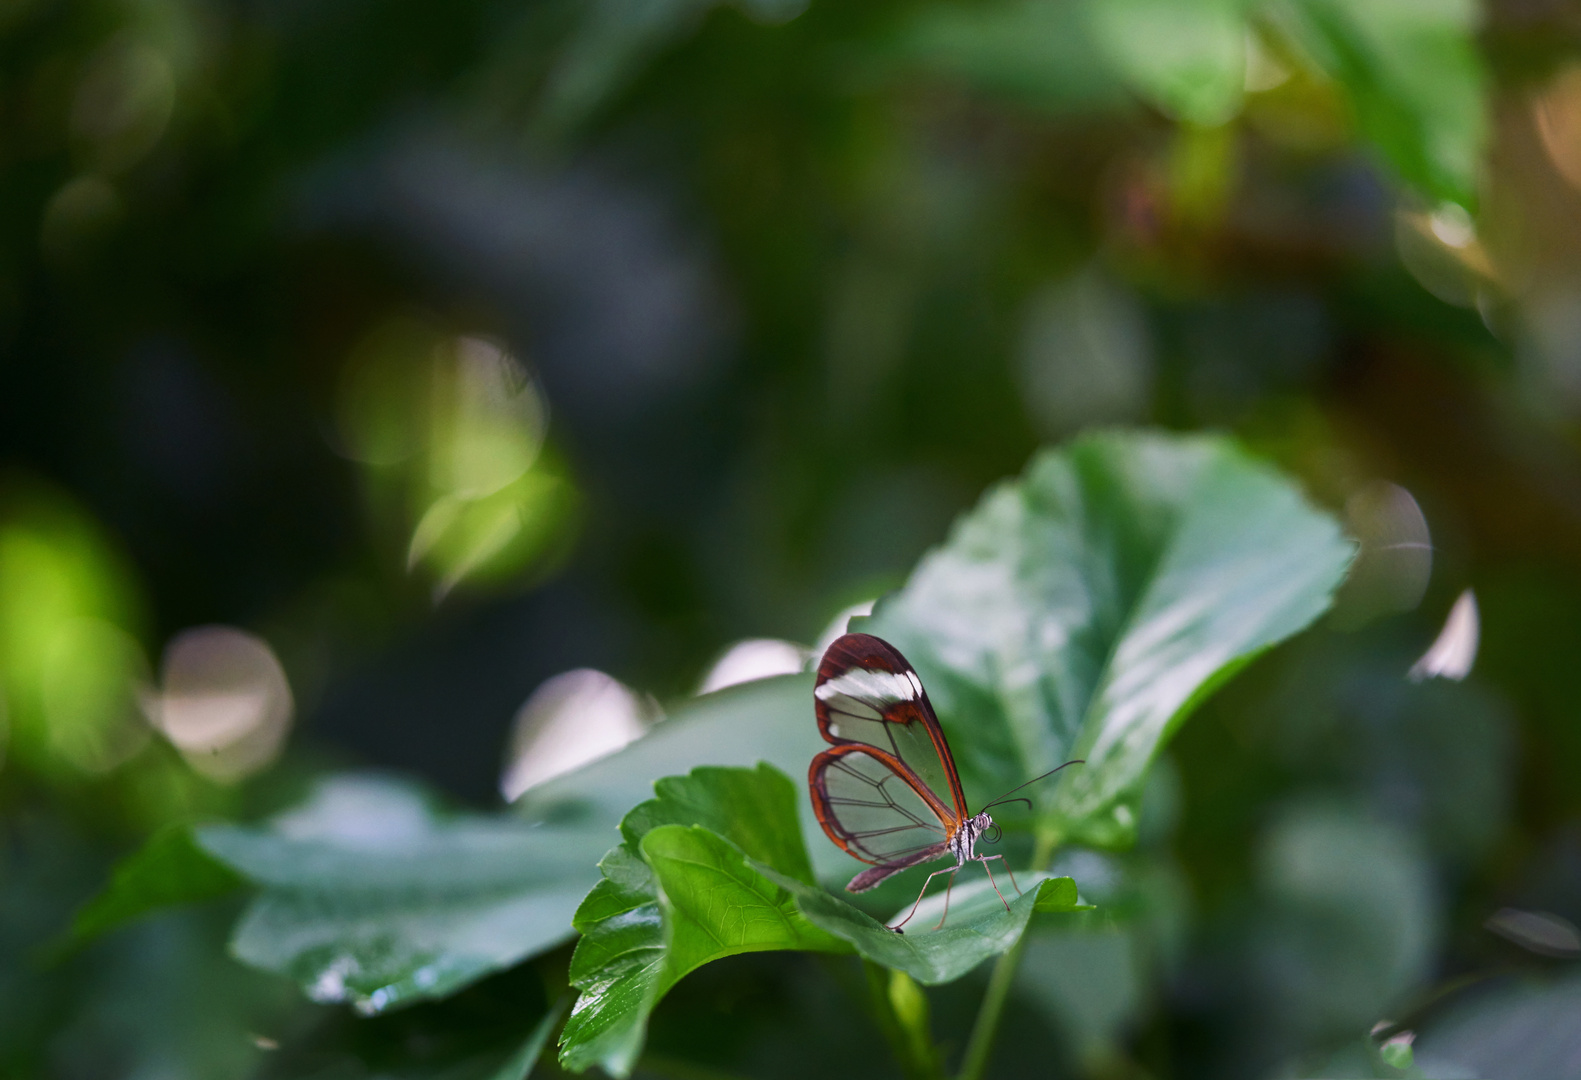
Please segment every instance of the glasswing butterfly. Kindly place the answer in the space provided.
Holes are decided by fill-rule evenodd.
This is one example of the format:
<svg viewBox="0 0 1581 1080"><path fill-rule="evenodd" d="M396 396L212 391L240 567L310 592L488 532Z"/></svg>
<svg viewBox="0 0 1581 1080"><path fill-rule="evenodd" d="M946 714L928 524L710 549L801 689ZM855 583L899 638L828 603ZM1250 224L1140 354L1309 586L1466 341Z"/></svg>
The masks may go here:
<svg viewBox="0 0 1581 1080"><path fill-rule="evenodd" d="M1015 881L1002 855L978 855L974 848L979 838L998 839L998 828L987 810L1004 801L1028 801L997 798L976 815L969 812L949 746L918 675L897 649L876 636L851 632L832 642L819 663L814 693L818 726L831 748L814 756L808 775L816 817L831 840L853 857L873 865L848 883L847 891L864 893L903 870L948 856L957 864L931 872L907 917L889 928L899 932L914 914L933 877L949 873L944 913L935 929L943 927L955 875L971 860L982 864L998 897L1009 908L988 864L997 858L1015 886Z"/></svg>

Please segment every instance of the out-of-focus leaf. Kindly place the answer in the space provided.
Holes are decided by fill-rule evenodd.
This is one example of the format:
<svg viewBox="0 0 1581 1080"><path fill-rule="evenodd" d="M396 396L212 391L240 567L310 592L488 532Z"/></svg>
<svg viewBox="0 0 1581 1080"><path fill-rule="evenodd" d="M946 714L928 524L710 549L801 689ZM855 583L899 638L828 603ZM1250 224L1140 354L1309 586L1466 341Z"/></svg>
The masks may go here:
<svg viewBox="0 0 1581 1080"><path fill-rule="evenodd" d="M709 960L736 952L770 948L841 948L802 920L786 894L745 865L743 852L805 885L813 880L795 813L800 795L788 779L770 766L761 765L755 770L703 767L684 777L668 777L654 784L656 797L635 807L620 824L624 842L600 862L603 878L579 907L574 923L583 936L573 956L569 979L582 991L561 1038L561 1063L578 1070L597 1064L617 1076L628 1073L643 1045L647 1015L678 978ZM732 925L733 947L709 937L707 879L723 874L733 885L717 893L774 923L769 934L754 934L752 926ZM647 843L654 833L664 833L650 853ZM774 939L773 929L784 929L784 941ZM700 853L703 865L689 866Z"/></svg>
<svg viewBox="0 0 1581 1080"><path fill-rule="evenodd" d="M1391 642L1382 632L1315 636L1294 649L1279 689L1254 707L1280 719L1268 733L1283 766L1329 777L1341 777L1386 812L1401 813L1445 865L1464 866L1483 855L1506 827L1511 812L1516 724L1510 705L1486 684L1458 684L1437 680L1415 685L1400 676L1417 642Z"/></svg>
<svg viewBox="0 0 1581 1080"><path fill-rule="evenodd" d="M765 761L791 776L804 775L811 758L825 747L812 716L812 675L777 676L735 686L691 700L626 748L579 770L532 787L512 807L526 820L574 822L589 828L615 829L629 809L653 795L655 778L685 773L699 765L751 767ZM819 842L811 850L813 868L821 880L848 877L861 867L832 844ZM816 835L817 825L809 799L798 797L796 805L806 835Z"/></svg>
<svg viewBox="0 0 1581 1080"><path fill-rule="evenodd" d="M133 633L142 619L135 578L95 521L64 493L30 480L8 482L0 506L0 746L18 761L53 774L63 766L67 772L105 773L130 759L147 740L150 732L136 709L135 686L146 674L146 661Z"/></svg>
<svg viewBox="0 0 1581 1080"><path fill-rule="evenodd" d="M1353 552L1333 520L1309 506L1291 484L1225 439L1116 432L1091 436L1037 457L1019 480L998 487L956 525L947 543L926 557L902 591L882 601L865 628L895 643L918 668L980 802L1075 757L1086 760L1043 788L1033 788L1043 826L1101 843L1126 843L1135 832L1132 800L1154 755L1202 697L1256 654L1301 629L1325 610Z"/></svg>
<svg viewBox="0 0 1581 1080"><path fill-rule="evenodd" d="M1411 835L1347 807L1305 802L1289 807L1272 822L1259 853L1259 878L1268 913L1254 931L1251 947L1265 992L1262 998L1285 1014L1274 1017L1281 1026L1320 1038L1335 1038L1373 1022L1426 976L1440 914L1429 866Z"/></svg>
<svg viewBox="0 0 1581 1080"><path fill-rule="evenodd" d="M1420 1033L1414 1047L1415 1065L1427 1076L1484 1076L1510 1080L1578 1080L1581 1076L1581 1032L1574 1020L1581 1011L1581 979L1574 976L1545 985L1536 982L1501 986L1468 996Z"/></svg>
<svg viewBox="0 0 1581 1080"><path fill-rule="evenodd" d="M83 943L152 911L169 906L213 899L239 889L245 880L226 865L216 860L195 842L189 826L171 825L154 834L143 847L120 861L106 887L78 911L71 928L71 943Z"/></svg>
<svg viewBox="0 0 1581 1080"><path fill-rule="evenodd" d="M1094 38L1094 31L1081 5L1043 0L1011 0L1005 3L932 6L919 11L896 35L890 47L895 60L965 80L976 87L1051 110L1088 110L1119 107L1127 101L1123 80Z"/></svg>
<svg viewBox="0 0 1581 1080"><path fill-rule="evenodd" d="M1379 1053L1383 1063L1392 1068L1403 1070L1411 1069L1415 1063L1411 1042L1413 1036L1409 1032L1389 1039L1380 1046Z"/></svg>
<svg viewBox="0 0 1581 1080"><path fill-rule="evenodd" d="M231 941L234 954L250 964L291 976L315 1002L349 1002L368 1015L411 1000L445 995L491 971L504 968L568 939L575 907L595 881L595 854L606 842L602 829L527 823L517 819L438 814L418 790L393 780L343 777L324 781L309 804L262 827L210 826L197 831L201 847L261 889L244 914Z"/></svg>
<svg viewBox="0 0 1581 1080"><path fill-rule="evenodd" d="M1080 1051L1089 1052L1114 1045L1127 1024L1135 1018L1142 1000L1143 989L1134 932L1112 925L1075 928L1068 932L1030 934L1017 974L1017 984L1059 1021L1066 1036Z"/></svg>
<svg viewBox="0 0 1581 1080"><path fill-rule="evenodd" d="M573 486L553 468L541 465L499 490L475 499L448 493L437 498L427 509L414 530L408 553L409 563L425 563L437 576L436 592L443 596L463 581L476 579L501 580L517 573L544 554L566 528L576 496Z"/></svg>
<svg viewBox="0 0 1581 1080"><path fill-rule="evenodd" d="M720 0L596 0L581 7L581 20L556 59L541 105L540 121L553 132L574 128L633 77L655 54L688 32ZM778 23L793 17L805 7L805 0L738 0L738 6L759 22Z"/></svg>
<svg viewBox="0 0 1581 1080"><path fill-rule="evenodd" d="M1362 132L1406 180L1434 196L1474 207L1480 163L1489 130L1484 95L1486 76L1476 48L1477 7L1470 0L1285 0L1271 8L1271 14L1301 48L1342 86Z"/></svg>
<svg viewBox="0 0 1581 1080"><path fill-rule="evenodd" d="M1176 118L1207 127L1231 120L1240 107L1245 77L1245 39L1247 31L1237 0L1200 0L1188 4L1170 0L1101 0L1086 5L1094 27L1094 36L1115 67L1139 95Z"/></svg>
<svg viewBox="0 0 1581 1080"><path fill-rule="evenodd" d="M552 1010L538 1023L521 1044L505 1061L500 1067L487 1074L487 1080L526 1080L543 1053L563 1010L563 1005Z"/></svg>

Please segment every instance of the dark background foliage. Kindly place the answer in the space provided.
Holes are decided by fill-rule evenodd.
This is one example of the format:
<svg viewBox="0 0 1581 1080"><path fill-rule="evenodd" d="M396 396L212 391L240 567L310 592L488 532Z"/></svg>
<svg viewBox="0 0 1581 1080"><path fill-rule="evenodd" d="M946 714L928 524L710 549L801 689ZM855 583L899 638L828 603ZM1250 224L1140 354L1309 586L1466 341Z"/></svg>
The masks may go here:
<svg viewBox="0 0 1581 1080"><path fill-rule="evenodd" d="M565 987L565 948L436 1003L364 1022L228 958L233 900L159 914L63 955L54 946L121 856L170 822L255 817L293 804L323 771L367 765L419 776L461 806L496 808L514 713L551 675L591 667L677 707L733 641L770 637L811 645L841 610L895 588L955 516L1044 445L1100 423L1230 432L1283 467L1363 542L1352 578L1326 622L1253 664L1206 705L1152 776L1139 846L1119 855L1069 848L1060 864L1108 914L1088 931L1034 941L994 1063L998 1074L1255 1078L1375 1069L1367 1032L1381 1020L1420 1032L1418 1061L1447 1075L1578 1076L1561 1024L1581 949L1581 450L1581 19L1562 2L1424 0L881 2L542 0L309 4L285 0L0 0L0 719L0 1073L21 1077L426 1075L526 1034ZM644 1067L657 1075L870 1075L888 1059L842 958L770 953L710 964L659 1006ZM183 631L240 626L268 645L290 687L294 722L234 759L143 719ZM1467 587L1481 609L1481 652L1466 682L1403 678ZM928 991L940 1043L960 1048L982 978ZM455 462L526 461L490 487ZM506 411L425 412L474 392Z"/></svg>

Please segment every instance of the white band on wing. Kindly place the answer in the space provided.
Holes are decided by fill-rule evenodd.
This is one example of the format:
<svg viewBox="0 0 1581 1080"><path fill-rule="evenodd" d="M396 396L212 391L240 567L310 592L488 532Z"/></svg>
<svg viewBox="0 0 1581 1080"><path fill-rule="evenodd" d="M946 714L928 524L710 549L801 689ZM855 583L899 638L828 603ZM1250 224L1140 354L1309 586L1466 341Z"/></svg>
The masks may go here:
<svg viewBox="0 0 1581 1080"><path fill-rule="evenodd" d="M816 688L815 695L819 700L827 701L841 695L874 705L897 701L912 701L920 699L922 692L921 683L913 671L894 673L861 668L851 668L837 677L828 680Z"/></svg>

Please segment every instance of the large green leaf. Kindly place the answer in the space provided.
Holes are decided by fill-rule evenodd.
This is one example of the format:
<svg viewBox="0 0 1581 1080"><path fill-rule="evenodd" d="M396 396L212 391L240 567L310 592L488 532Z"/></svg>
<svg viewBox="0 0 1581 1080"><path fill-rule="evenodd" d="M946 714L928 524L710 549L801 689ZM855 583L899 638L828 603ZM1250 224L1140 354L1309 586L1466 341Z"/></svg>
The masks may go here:
<svg viewBox="0 0 1581 1080"><path fill-rule="evenodd" d="M666 935L665 986L672 985L684 975L710 961L746 952L792 949L829 952L847 952L838 939L818 929L800 912L792 892L769 879L738 848L702 826L669 825L654 830L642 839L642 853L657 879ZM786 876L803 889L817 889L812 884ZM782 819L794 828L794 816Z"/></svg>
<svg viewBox="0 0 1581 1080"><path fill-rule="evenodd" d="M688 777L663 779L655 785L658 797L634 809L622 824L625 841L602 861L604 878L579 909L575 924L584 935L573 957L570 975L581 994L561 1037L561 1064L578 1071L596 1065L617 1076L628 1075L642 1049L648 1015L665 993L687 974L709 961L744 952L793 949L838 953L853 951L930 984L949 981L1015 944L1035 911L1067 911L1078 907L1074 882L1036 873L1007 908L983 881L957 891L944 930L927 929L943 915L938 897L925 902L914 920L916 929L901 936L813 882L796 813L798 787L769 765L754 770L699 768Z"/></svg>
<svg viewBox="0 0 1581 1080"><path fill-rule="evenodd" d="M235 930L231 946L238 959L294 978L315 1002L350 1002L369 1015L415 999L440 996L570 938L572 912L597 879L593 860L606 841L604 830L528 823L517 819L439 814L419 790L389 779L342 777L324 781L308 804L261 827L211 826L198 830L198 841L207 852L261 888Z"/></svg>
<svg viewBox="0 0 1581 1080"><path fill-rule="evenodd" d="M1076 884L1071 878L1053 878L1039 871L1022 878L1024 891L1005 906L985 879L972 886L953 891L948 920L941 929L931 929L943 914L941 896L932 896L920 906L906 931L899 934L827 891L791 882L767 872L765 874L794 893L798 907L812 924L847 942L864 958L908 974L919 982L932 985L955 980L990 957L1005 952L1019 940L1034 912L1055 913L1081 910Z"/></svg>
<svg viewBox="0 0 1581 1080"><path fill-rule="evenodd" d="M685 777L665 777L653 786L657 797L635 807L621 823L623 842L599 863L604 876L576 912L575 926L583 935L572 958L570 980L582 991L562 1036L561 1063L578 1070L597 1064L613 1074L626 1075L641 1049L648 1014L674 983L701 964L736 952L794 948L840 951L843 946L802 919L787 892L747 866L747 857L807 888L813 879L797 819L798 790L783 774L765 764L754 770L704 767Z"/></svg>
<svg viewBox="0 0 1581 1080"><path fill-rule="evenodd" d="M994 489L954 527L947 544L926 556L902 591L883 602L864 628L894 642L916 666L947 729L975 804L1075 757L1087 762L1030 791L1039 804L1039 825L1060 835L1124 844L1134 829L1132 801L1146 769L1167 738L1211 688L1259 652L1304 627L1325 610L1353 550L1332 519L1308 505L1290 483L1222 438L1105 432L1038 456L1020 479Z"/></svg>

